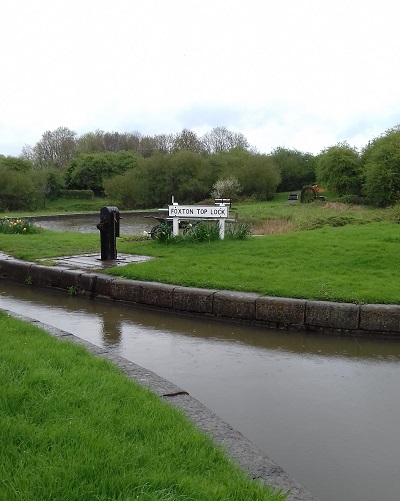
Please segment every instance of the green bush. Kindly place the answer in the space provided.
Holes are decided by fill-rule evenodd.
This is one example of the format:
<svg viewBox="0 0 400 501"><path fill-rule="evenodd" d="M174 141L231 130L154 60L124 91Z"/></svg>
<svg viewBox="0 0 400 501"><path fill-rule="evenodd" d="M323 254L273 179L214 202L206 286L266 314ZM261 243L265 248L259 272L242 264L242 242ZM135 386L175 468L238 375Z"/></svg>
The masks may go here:
<svg viewBox="0 0 400 501"><path fill-rule="evenodd" d="M94 192L91 190L71 190L63 189L65 190L60 190L60 197L70 199L93 199L94 197Z"/></svg>
<svg viewBox="0 0 400 501"><path fill-rule="evenodd" d="M18 171L0 167L0 211L6 211L35 210L37 206L37 193L34 184L29 175Z"/></svg>
<svg viewBox="0 0 400 501"><path fill-rule="evenodd" d="M340 195L344 195L357 193L361 193L362 175L362 167L360 155L356 149L344 142L328 148L318 157L316 164L316 172L318 184Z"/></svg>
<svg viewBox="0 0 400 501"><path fill-rule="evenodd" d="M389 220L390 220L396 223L400 224L400 202L388 209Z"/></svg>
<svg viewBox="0 0 400 501"><path fill-rule="evenodd" d="M365 179L363 189L365 194L372 203L379 207L388 207L397 203L400 199L400 126L390 129L383 135L370 142L363 152L363 158L365 166Z"/></svg>
<svg viewBox="0 0 400 501"><path fill-rule="evenodd" d="M344 195L339 198L339 201L342 203L352 205L362 205L367 203L367 201L365 197L360 196L352 194L347 194L349 195Z"/></svg>

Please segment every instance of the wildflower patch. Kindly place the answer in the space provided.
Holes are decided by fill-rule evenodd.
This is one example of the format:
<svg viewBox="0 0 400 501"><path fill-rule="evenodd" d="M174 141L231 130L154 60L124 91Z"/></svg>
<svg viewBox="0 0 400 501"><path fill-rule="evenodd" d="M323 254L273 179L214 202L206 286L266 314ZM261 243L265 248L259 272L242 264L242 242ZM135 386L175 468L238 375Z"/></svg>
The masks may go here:
<svg viewBox="0 0 400 501"><path fill-rule="evenodd" d="M17 218L9 218L5 217L0 219L0 233L15 234L29 234L38 233L42 230L33 224L33 223L25 219Z"/></svg>

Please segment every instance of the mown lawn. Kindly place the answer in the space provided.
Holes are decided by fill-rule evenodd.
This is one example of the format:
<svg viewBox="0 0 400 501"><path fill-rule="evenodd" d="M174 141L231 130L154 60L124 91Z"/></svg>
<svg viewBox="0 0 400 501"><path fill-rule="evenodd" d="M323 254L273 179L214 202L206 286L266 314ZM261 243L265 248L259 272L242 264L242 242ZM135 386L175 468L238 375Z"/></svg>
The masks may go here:
<svg viewBox="0 0 400 501"><path fill-rule="evenodd" d="M228 241L198 244L161 245L154 242L121 242L119 246L123 252L153 255L160 259L113 269L109 273L135 279L157 281L188 286L255 292L274 296L365 303L400 303L400 291L398 284L400 280L400 225L388 222L348 225L338 228L326 227L316 230L249 238L243 241Z"/></svg>
<svg viewBox="0 0 400 501"><path fill-rule="evenodd" d="M117 240L118 252L153 256L159 258L151 261L110 269L108 273L132 279L155 281L187 286L254 292L274 296L365 303L400 304L400 252L400 225L387 221L362 224L353 224L340 227L325 226L316 230L252 237L242 241L218 241L210 243L194 243L182 242L165 245L158 242L125 236ZM0 235L0 249L21 259L32 260L76 253L99 252L99 236L94 234L65 233L45 231L39 234L25 235Z"/></svg>

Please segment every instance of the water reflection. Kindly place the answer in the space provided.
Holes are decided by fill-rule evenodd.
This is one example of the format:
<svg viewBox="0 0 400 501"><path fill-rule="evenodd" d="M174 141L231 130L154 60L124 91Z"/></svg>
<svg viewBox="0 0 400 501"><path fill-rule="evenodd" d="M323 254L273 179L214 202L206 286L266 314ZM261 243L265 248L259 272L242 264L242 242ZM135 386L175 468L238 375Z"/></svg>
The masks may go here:
<svg viewBox="0 0 400 501"><path fill-rule="evenodd" d="M244 434L314 494L324 501L350 500L365 501L380 499L396 500L400 489L398 466L400 459L400 437L398 433L398 417L400 413L400 401L398 394L400 342L392 340L328 337L302 332L274 331L240 324L186 316L149 309L84 299L6 283L0 281L0 306L56 326L100 346L109 346L128 359L158 373L186 390Z"/></svg>

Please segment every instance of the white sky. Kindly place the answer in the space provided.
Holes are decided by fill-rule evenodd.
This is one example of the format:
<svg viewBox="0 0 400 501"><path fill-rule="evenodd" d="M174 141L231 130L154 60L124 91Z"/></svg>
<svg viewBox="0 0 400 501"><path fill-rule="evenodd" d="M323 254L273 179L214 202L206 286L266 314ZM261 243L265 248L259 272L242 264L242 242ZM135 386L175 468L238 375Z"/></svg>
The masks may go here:
<svg viewBox="0 0 400 501"><path fill-rule="evenodd" d="M400 122L400 29L400 2L392 0L1 0L0 7L0 155L18 155L25 144L35 145L45 131L65 126L80 134L97 130L127 132L139 131L143 134L178 133L185 127L201 135L220 125L241 133L263 154L279 146L315 153L345 139L353 146L360 147Z"/></svg>

